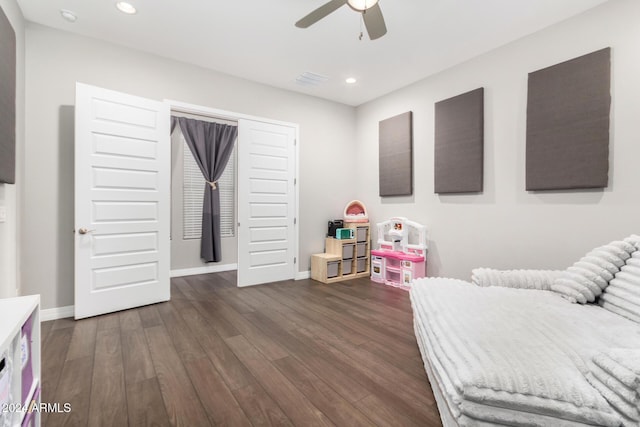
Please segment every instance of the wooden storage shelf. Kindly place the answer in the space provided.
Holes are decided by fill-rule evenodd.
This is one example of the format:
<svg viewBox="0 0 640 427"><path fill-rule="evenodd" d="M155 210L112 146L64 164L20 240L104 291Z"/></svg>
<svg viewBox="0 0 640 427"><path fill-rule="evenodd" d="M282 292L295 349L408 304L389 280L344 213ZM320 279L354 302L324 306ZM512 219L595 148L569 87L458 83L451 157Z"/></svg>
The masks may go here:
<svg viewBox="0 0 640 427"><path fill-rule="evenodd" d="M370 276L370 230L369 223L346 223L344 228L350 228L354 229L354 239L339 239L327 237L325 241L326 252L322 254L314 254L311 258L311 278L326 283L332 283L352 279ZM364 265L364 270L359 272L358 265ZM337 275L335 271L336 263L337 263ZM350 266L349 270L346 269Z"/></svg>

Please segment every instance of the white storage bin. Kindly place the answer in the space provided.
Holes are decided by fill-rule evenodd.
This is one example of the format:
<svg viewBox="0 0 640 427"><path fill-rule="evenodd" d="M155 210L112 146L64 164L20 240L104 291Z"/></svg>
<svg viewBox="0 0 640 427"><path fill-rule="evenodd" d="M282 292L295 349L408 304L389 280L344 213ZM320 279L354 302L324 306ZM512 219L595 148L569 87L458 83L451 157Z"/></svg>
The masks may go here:
<svg viewBox="0 0 640 427"><path fill-rule="evenodd" d="M359 258L365 257L366 255L366 243L357 243L357 253L356 257Z"/></svg>
<svg viewBox="0 0 640 427"><path fill-rule="evenodd" d="M365 258L361 258L357 259L357 273L361 273L366 271L366 263L367 259Z"/></svg>
<svg viewBox="0 0 640 427"><path fill-rule="evenodd" d="M348 275L353 273L353 264L352 259L347 259L349 260L343 260L342 263L343 269L342 274L344 275Z"/></svg>
<svg viewBox="0 0 640 427"><path fill-rule="evenodd" d="M344 244L342 248L342 258L345 259L352 259L354 256L354 248L355 244L354 243L350 243L348 244Z"/></svg>
<svg viewBox="0 0 640 427"><path fill-rule="evenodd" d="M356 230L356 238L357 242L366 242L367 238L367 235L368 227L357 227Z"/></svg>
<svg viewBox="0 0 640 427"><path fill-rule="evenodd" d="M332 262L327 262L327 278L333 278L338 276L338 273L340 261L330 261Z"/></svg>

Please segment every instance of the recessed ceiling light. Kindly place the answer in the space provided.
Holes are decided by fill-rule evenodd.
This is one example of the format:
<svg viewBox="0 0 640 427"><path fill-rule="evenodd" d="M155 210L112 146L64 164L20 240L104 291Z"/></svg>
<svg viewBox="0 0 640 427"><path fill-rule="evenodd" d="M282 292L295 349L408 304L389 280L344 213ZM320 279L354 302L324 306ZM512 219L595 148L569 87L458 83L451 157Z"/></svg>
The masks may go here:
<svg viewBox="0 0 640 427"><path fill-rule="evenodd" d="M121 1L116 3L116 7L122 12L126 14L135 14L137 11L135 7L131 4L127 2Z"/></svg>
<svg viewBox="0 0 640 427"><path fill-rule="evenodd" d="M357 79L353 77L350 77L345 80L345 82L348 84L355 84L357 81Z"/></svg>
<svg viewBox="0 0 640 427"><path fill-rule="evenodd" d="M74 12L65 9L61 9L60 12L61 16L67 21L72 23L76 21L77 19L77 17Z"/></svg>

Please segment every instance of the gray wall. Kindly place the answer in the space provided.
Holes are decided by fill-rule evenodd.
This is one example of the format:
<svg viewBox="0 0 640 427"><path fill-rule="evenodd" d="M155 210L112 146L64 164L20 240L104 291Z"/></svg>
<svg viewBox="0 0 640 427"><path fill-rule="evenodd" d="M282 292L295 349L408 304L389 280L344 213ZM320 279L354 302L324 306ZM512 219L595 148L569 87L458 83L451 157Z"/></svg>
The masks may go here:
<svg viewBox="0 0 640 427"><path fill-rule="evenodd" d="M16 184L12 185L6 184L0 184L0 203L7 211L7 221L0 224L0 298L16 296L19 292L19 261L17 255L20 245L18 238L19 221L18 208L20 203L19 192L22 186L22 166L21 161L23 157L24 142L25 104L25 80L24 76L25 64L25 22L21 12L15 0L0 0L0 6L12 25L16 35L16 154Z"/></svg>
<svg viewBox="0 0 640 427"><path fill-rule="evenodd" d="M21 252L24 293L41 293L43 309L73 305L73 107L76 81L159 100L170 99L230 111L300 124L300 219L300 254L299 271L308 271L311 253L322 252L327 219L341 214L345 204L356 196L355 173L350 160L355 157L355 108L266 86L89 38L79 36L30 23L26 30L26 119L28 124L25 145L25 179L21 194L24 198L20 239L24 243Z"/></svg>
<svg viewBox="0 0 640 427"><path fill-rule="evenodd" d="M429 231L428 275L469 279L471 269L478 266L505 268L565 268L594 247L633 233L640 233L640 186L638 162L640 150L638 120L640 113L640 2L636 0L616 0L559 24L500 48L357 108L357 152L360 157L357 186L374 223L399 214L426 225ZM527 73L603 48L612 46L612 109L609 186L603 191L525 192L525 152ZM434 195L434 103L479 87L485 87L485 143L484 193L476 195ZM377 137L378 121L409 110L414 113L414 193L413 197L380 199L377 192Z"/></svg>

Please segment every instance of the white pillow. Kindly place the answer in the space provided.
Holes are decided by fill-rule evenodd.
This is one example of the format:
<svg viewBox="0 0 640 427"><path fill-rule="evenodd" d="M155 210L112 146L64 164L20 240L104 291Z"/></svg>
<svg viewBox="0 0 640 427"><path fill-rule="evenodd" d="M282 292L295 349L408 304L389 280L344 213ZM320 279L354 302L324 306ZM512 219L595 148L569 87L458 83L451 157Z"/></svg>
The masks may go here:
<svg viewBox="0 0 640 427"><path fill-rule="evenodd" d="M631 236L623 241L615 241L595 249L568 268L563 276L555 280L550 288L572 302L577 302L583 304L594 301L610 283L614 276L631 256L638 249L633 242L640 244L640 236Z"/></svg>
<svg viewBox="0 0 640 427"><path fill-rule="evenodd" d="M610 311L628 318L637 322L640 317L640 250L633 253L626 265L622 267L619 273L617 273L601 296L599 302L602 307Z"/></svg>

